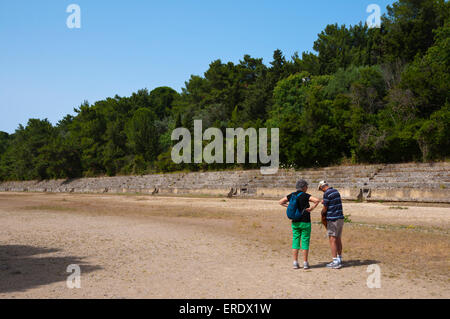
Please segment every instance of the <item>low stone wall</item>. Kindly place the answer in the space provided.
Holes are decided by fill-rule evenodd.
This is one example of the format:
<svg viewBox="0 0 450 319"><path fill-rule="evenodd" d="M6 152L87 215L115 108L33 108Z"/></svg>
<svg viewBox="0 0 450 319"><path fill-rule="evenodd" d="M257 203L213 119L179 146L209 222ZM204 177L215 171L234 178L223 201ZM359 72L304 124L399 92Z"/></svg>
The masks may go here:
<svg viewBox="0 0 450 319"><path fill-rule="evenodd" d="M276 175L261 175L260 170L162 174L138 176L126 176L87 178L64 180L5 182L0 183L0 192L52 192L83 193L139 193L155 195L180 195L185 194L219 196L253 196L265 198L280 198L293 191L296 181L300 178L306 179L310 184L309 192L315 196L321 198L323 194L316 189L319 180L327 180L330 184L339 190L343 199L352 200L383 201L401 201L450 203L450 162L416 164L360 165L332 167L295 171L291 170L280 170Z"/></svg>
<svg viewBox="0 0 450 319"><path fill-rule="evenodd" d="M372 189L371 192L370 197L366 198L367 201L388 201L413 202L418 202L441 203L450 203L450 193L448 190L440 189L420 189L404 188L402 189Z"/></svg>

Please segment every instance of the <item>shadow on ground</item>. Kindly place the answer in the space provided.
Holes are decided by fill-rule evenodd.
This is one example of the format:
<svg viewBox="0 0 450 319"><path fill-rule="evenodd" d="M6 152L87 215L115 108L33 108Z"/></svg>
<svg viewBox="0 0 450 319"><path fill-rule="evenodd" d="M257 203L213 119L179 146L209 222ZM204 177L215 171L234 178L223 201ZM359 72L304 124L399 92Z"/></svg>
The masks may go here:
<svg viewBox="0 0 450 319"><path fill-rule="evenodd" d="M102 268L98 266L88 265L83 262L83 257L69 256L44 256L48 254L57 254L61 250L40 247L13 245L0 246L0 293L17 292L57 282L62 282L63 286L71 273L66 272L68 265L79 265L81 269L81 274L91 272Z"/></svg>
<svg viewBox="0 0 450 319"><path fill-rule="evenodd" d="M343 263L343 267L349 267L366 266L379 263L379 261L373 260L344 260ZM326 266L330 261L326 262L320 263L319 264L311 265L310 268L321 268L326 267Z"/></svg>

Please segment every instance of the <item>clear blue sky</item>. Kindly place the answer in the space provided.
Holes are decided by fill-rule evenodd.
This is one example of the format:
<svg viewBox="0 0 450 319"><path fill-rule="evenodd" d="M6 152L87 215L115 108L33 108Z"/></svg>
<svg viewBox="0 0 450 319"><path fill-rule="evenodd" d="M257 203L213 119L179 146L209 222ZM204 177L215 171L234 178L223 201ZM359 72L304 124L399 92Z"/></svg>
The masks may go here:
<svg viewBox="0 0 450 319"><path fill-rule="evenodd" d="M159 86L170 86L179 92L192 74L201 75L207 70L209 63L216 59L237 62L246 54L264 59L264 63L268 64L275 49L280 48L288 58L295 52L312 51L313 42L328 23L336 23L350 25L367 19L366 7L370 4L378 4L384 14L387 4L392 4L395 0L317 0L313 1L293 0L158 0L113 0L45 0L35 1L13 0L0 0L0 131L13 133L19 124L25 125L29 118L47 118L54 124L86 100L93 102L114 95L127 96L141 88L153 89ZM81 7L81 29L69 29L66 25L66 7L73 3Z"/></svg>

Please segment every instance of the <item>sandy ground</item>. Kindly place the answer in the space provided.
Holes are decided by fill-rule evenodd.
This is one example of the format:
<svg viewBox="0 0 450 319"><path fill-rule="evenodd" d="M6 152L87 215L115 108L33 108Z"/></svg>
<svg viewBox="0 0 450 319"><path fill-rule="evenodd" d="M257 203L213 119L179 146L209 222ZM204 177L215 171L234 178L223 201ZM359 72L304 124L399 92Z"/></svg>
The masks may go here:
<svg viewBox="0 0 450 319"><path fill-rule="evenodd" d="M337 270L326 269L325 264L331 260L325 231L319 224L319 209L313 212L313 232L310 256L311 270L291 270L290 225L283 208L274 201L250 199L156 197L132 195L101 195L0 193L0 298L450 298L450 207L403 206L390 203L344 203L345 214L350 215L351 223L345 223L343 239L344 247L344 268ZM73 264L79 265L81 270L81 289L68 289L66 282L68 276L67 267ZM381 288L367 288L368 266L376 264L381 272Z"/></svg>

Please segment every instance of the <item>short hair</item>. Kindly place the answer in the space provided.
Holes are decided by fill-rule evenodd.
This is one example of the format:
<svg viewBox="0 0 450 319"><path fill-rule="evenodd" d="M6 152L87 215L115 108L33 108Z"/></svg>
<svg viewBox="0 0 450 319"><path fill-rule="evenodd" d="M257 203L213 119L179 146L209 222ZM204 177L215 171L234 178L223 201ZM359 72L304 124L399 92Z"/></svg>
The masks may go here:
<svg viewBox="0 0 450 319"><path fill-rule="evenodd" d="M305 180L301 179L297 181L296 185L296 189L298 190L302 190L304 187L308 186L308 184Z"/></svg>

